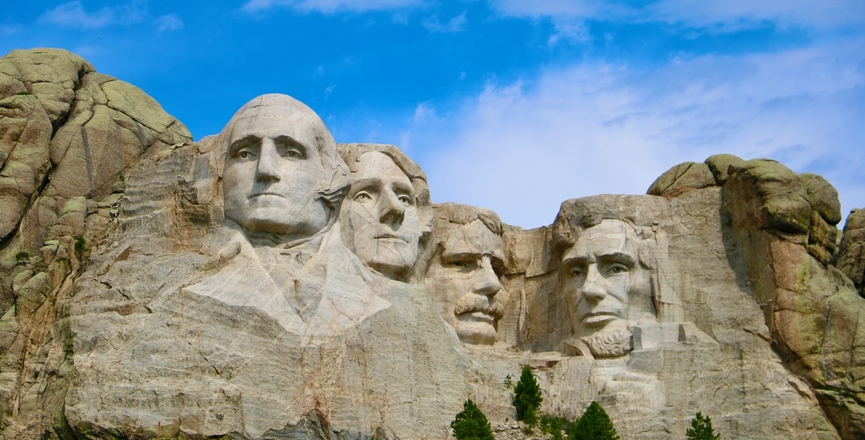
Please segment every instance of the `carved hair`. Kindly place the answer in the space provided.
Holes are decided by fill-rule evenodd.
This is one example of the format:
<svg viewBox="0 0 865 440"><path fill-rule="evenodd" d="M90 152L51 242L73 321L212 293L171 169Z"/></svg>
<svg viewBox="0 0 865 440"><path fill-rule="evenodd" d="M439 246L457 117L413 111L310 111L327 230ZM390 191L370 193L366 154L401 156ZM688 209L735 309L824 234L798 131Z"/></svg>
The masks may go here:
<svg viewBox="0 0 865 440"><path fill-rule="evenodd" d="M304 104L287 95L279 94L265 94L252 99L238 110L219 134L217 140L217 150L221 156L218 162L218 175L222 177L225 156L229 147L230 137L233 129L238 122L249 117L249 113L257 113L264 107L279 107L284 109L286 119L299 120L306 120L310 122L315 145L324 171L319 178L318 193L320 198L332 209L335 216L339 209L339 205L347 192L350 185L347 166L338 153L336 143L324 123L314 111Z"/></svg>

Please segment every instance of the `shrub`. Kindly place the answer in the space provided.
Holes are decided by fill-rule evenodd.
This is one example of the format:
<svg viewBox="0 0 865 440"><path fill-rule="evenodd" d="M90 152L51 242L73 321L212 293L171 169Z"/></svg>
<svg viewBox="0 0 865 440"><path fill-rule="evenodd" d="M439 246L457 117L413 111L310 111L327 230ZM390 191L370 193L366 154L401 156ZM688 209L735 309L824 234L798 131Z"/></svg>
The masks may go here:
<svg viewBox="0 0 865 440"><path fill-rule="evenodd" d="M582 416L577 419L569 426L567 431L569 440L618 440L620 439L610 419L604 410L598 403L593 401L586 410Z"/></svg>
<svg viewBox="0 0 865 440"><path fill-rule="evenodd" d="M563 440L563 429L568 422L565 418L553 416L547 414L543 414L540 421L540 428L543 433L551 435L550 440Z"/></svg>
<svg viewBox="0 0 865 440"><path fill-rule="evenodd" d="M75 251L79 258L80 259L83 255L84 253L88 251L87 247L86 246L86 242L83 236L77 236L76 239L74 247Z"/></svg>
<svg viewBox="0 0 865 440"><path fill-rule="evenodd" d="M450 426L453 430L453 435L459 440L495 440L491 428L490 424L484 413L479 409L473 401L470 399L464 402L463 410L456 415Z"/></svg>
<svg viewBox="0 0 865 440"><path fill-rule="evenodd" d="M536 414L543 400L541 391L533 374L528 366L524 366L519 380L514 389L515 393L513 401L517 414L517 420L525 420L527 425L532 426L536 423Z"/></svg>
<svg viewBox="0 0 865 440"><path fill-rule="evenodd" d="M720 434L715 434L712 427L711 420L708 416L704 417L699 411L691 421L691 427L686 431L686 435L689 440L720 440Z"/></svg>
<svg viewBox="0 0 865 440"><path fill-rule="evenodd" d="M22 251L15 254L16 261L21 262L29 259L29 253L25 251Z"/></svg>

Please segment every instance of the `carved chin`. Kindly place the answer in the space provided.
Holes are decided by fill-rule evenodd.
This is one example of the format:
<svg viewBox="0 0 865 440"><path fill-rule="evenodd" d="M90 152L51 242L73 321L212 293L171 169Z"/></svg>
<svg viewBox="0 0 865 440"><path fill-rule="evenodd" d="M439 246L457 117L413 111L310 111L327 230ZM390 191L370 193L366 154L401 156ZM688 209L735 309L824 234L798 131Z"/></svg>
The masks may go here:
<svg viewBox="0 0 865 440"><path fill-rule="evenodd" d="M633 350L632 333L626 328L620 328L615 330L601 331L589 336L580 338L590 349L596 358L602 358L621 357Z"/></svg>
<svg viewBox="0 0 865 440"><path fill-rule="evenodd" d="M472 320L471 318L465 319L465 316L460 316L455 323L455 328L460 340L465 343L480 345L491 345L495 343L497 339L497 333L493 324L486 320Z"/></svg>

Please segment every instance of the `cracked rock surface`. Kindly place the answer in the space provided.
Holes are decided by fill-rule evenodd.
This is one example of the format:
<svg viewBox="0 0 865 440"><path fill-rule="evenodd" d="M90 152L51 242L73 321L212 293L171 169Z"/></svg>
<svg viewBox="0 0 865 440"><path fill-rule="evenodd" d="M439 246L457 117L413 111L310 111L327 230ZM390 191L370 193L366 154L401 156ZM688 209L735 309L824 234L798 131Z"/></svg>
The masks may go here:
<svg viewBox="0 0 865 440"><path fill-rule="evenodd" d="M60 49L16 50L0 59L0 317L0 425L6 438L38 436L54 425L60 416L71 365L69 331L60 321L64 299L71 291L83 261L116 224L117 205L124 188L124 177L143 154L192 140L184 125L163 111L157 102L134 86L97 72L84 59Z"/></svg>

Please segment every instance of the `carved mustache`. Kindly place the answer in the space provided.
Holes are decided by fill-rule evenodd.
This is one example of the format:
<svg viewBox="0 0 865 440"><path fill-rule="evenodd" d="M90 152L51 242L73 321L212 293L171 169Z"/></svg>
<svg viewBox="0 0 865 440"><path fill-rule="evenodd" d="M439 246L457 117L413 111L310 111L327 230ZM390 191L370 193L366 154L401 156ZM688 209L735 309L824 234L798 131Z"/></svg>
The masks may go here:
<svg viewBox="0 0 865 440"><path fill-rule="evenodd" d="M502 319L504 312L504 308L500 303L485 296L473 294L468 294L458 301L454 309L455 315L460 315L465 313L482 312L497 319Z"/></svg>

